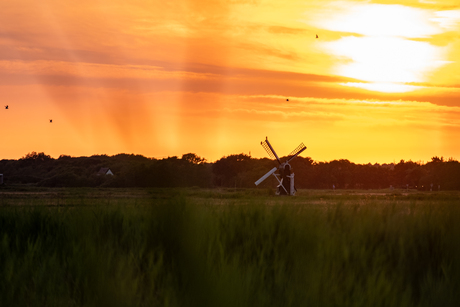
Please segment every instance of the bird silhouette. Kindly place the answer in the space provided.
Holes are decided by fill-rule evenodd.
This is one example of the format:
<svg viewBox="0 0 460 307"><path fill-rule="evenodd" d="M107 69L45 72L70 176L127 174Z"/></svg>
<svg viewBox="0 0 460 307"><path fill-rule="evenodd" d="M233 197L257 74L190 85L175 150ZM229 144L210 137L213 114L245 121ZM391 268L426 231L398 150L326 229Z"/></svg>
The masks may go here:
<svg viewBox="0 0 460 307"><path fill-rule="evenodd" d="M286 99L286 101L289 101L289 99Z"/></svg>
<svg viewBox="0 0 460 307"><path fill-rule="evenodd" d="M316 38L318 38L318 35L316 33Z"/></svg>
<svg viewBox="0 0 460 307"><path fill-rule="evenodd" d="M52 123L52 119L50 119L49 122Z"/></svg>
<svg viewBox="0 0 460 307"><path fill-rule="evenodd" d="M6 104L5 109L8 109L10 107L7 105Z"/></svg>

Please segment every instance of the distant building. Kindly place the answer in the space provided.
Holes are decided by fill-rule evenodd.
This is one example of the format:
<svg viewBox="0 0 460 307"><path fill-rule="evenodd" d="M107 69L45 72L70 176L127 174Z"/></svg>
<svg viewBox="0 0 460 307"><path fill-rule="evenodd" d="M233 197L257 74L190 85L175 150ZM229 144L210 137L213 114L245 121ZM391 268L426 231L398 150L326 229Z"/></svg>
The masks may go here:
<svg viewBox="0 0 460 307"><path fill-rule="evenodd" d="M101 168L97 174L100 175L112 175L112 176L114 175L110 169L108 168Z"/></svg>

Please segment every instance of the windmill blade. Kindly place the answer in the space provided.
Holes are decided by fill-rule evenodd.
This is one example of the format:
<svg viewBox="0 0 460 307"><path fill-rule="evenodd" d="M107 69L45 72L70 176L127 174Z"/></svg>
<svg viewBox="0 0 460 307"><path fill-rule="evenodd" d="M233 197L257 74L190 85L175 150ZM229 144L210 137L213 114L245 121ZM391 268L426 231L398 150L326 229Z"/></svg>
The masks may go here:
<svg viewBox="0 0 460 307"><path fill-rule="evenodd" d="M283 178L281 178L280 182L279 180L279 185L276 187L278 187L282 186L283 180Z"/></svg>
<svg viewBox="0 0 460 307"><path fill-rule="evenodd" d="M286 162L288 163L302 152L308 148L302 143L298 146L298 147L293 150L288 156Z"/></svg>
<svg viewBox="0 0 460 307"><path fill-rule="evenodd" d="M272 169L263 176L258 180L255 183L256 187L257 186L277 170L277 167L275 167Z"/></svg>
<svg viewBox="0 0 460 307"><path fill-rule="evenodd" d="M281 162L278 156L269 142L267 137L266 136L266 140L262 142L261 143L262 147L264 148L271 158L274 158L279 162L277 163L281 164Z"/></svg>
<svg viewBox="0 0 460 307"><path fill-rule="evenodd" d="M280 181L278 178L277 178L279 182L279 186L278 184L277 188L282 187L284 191L288 194L289 194L285 187L284 187L283 183L283 179L282 177Z"/></svg>

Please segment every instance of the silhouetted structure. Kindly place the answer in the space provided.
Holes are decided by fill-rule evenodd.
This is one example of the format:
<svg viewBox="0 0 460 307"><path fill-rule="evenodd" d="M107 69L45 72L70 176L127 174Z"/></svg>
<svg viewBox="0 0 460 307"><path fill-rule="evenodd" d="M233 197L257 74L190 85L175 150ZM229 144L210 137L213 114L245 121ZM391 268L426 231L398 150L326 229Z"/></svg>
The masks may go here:
<svg viewBox="0 0 460 307"><path fill-rule="evenodd" d="M100 168L99 173L98 171L97 175L112 175L112 176L114 175L112 171L108 168L106 167L102 167L104 168Z"/></svg>
<svg viewBox="0 0 460 307"><path fill-rule="evenodd" d="M261 142L261 144L267 152L269 156L276 159L279 164L279 168L275 167L268 172L258 180L255 183L256 187L272 174L273 174L277 180L279 184L277 187L276 195L295 195L296 191L294 184L294 173L291 173L291 166L289 162L299 155L302 152L306 149L306 146L302 143L295 149L290 153L283 163L278 156L269 142L267 137L264 142ZM279 175L274 173L279 169ZM281 179L277 178L280 177Z"/></svg>

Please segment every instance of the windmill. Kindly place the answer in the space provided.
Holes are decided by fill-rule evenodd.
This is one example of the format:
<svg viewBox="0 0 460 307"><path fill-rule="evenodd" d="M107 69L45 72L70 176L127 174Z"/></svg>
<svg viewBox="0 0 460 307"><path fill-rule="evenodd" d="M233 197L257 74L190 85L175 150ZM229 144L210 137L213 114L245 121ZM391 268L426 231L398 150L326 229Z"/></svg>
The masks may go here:
<svg viewBox="0 0 460 307"><path fill-rule="evenodd" d="M255 183L256 187L267 178L273 174L277 180L279 184L277 187L276 194L279 195L295 195L296 191L294 184L294 173L291 172L291 167L289 163L291 161L307 148L303 143L302 143L289 154L286 158L284 162L282 162L269 142L267 137L266 140L261 143L262 147L266 150L270 157L276 159L279 164L278 167L275 167L268 172L258 180ZM279 173L275 174L277 170Z"/></svg>

